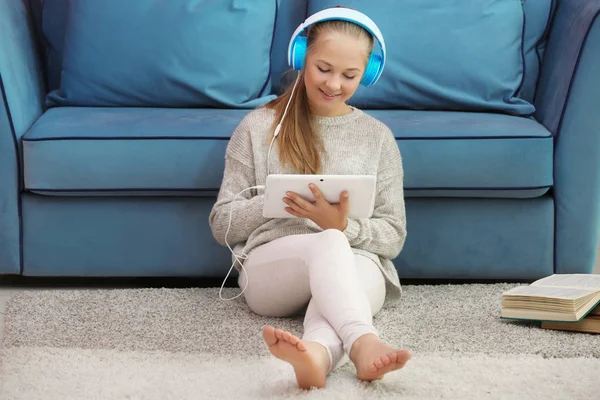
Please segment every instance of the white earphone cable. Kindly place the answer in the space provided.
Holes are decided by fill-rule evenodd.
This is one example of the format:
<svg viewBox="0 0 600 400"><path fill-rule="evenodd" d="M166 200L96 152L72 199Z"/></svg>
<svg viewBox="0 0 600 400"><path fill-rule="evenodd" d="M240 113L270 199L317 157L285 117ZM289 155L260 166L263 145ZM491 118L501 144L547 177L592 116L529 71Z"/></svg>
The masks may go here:
<svg viewBox="0 0 600 400"><path fill-rule="evenodd" d="M270 157L271 149L275 139L278 135L280 131L282 123L286 116L289 107L295 92L298 82L300 78L300 72L296 78L293 88L285 108L281 119L274 131L273 138L271 141L268 151L267 160L267 176L269 175L270 161Z"/></svg>
<svg viewBox="0 0 600 400"><path fill-rule="evenodd" d="M247 188L238 193L233 199L230 204L229 215L229 221L227 230L225 236L225 242L231 253L235 259L230 269L221 286L219 293L219 297L224 301L228 301L233 300L242 295L248 286L249 282L249 277L242 263L249 257L244 253L238 256L234 252L227 240L228 233L231 227L233 208L237 197L246 191L251 189L264 190L266 186L259 185ZM242 272L246 274L246 283L240 293L235 297L228 299L222 298L222 291L226 282L234 267L237 261L240 265ZM275 139L279 133L283 121L286 115L300 77L300 74L298 74L288 101L280 122L276 127L269 148L267 158L267 176L269 175L270 155L271 149Z"/></svg>
<svg viewBox="0 0 600 400"><path fill-rule="evenodd" d="M264 189L265 187L261 185L247 188L238 193L234 198L230 204L229 221L227 230L225 236L225 242L231 253L235 259L230 269L221 286L219 293L219 297L224 301L228 301L233 300L242 295L247 287L249 282L249 278L244 268L242 260L247 260L247 255L243 252L239 256L235 254L228 242L227 239L231 226L233 210L235 203L236 198L243 193L248 190L255 189ZM239 262L242 272L246 274L246 283L241 293L234 297L229 299L222 298L222 291L226 282L234 267L236 262Z"/></svg>

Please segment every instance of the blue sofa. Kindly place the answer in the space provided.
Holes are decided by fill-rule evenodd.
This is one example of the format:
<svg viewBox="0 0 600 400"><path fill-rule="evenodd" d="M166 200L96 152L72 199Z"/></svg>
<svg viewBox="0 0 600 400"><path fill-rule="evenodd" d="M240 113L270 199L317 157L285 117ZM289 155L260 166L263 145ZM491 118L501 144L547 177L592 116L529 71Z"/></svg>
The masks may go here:
<svg viewBox="0 0 600 400"><path fill-rule="evenodd" d="M288 78L286 52L290 34L311 13L338 3L366 12L378 23L387 41L388 63L380 81L371 88L359 88L353 102L388 125L395 134L404 159L408 236L402 253L394 262L402 278L531 280L553 273L590 273L594 265L600 228L600 0L480 0L490 12L469 6L469 0L437 2L430 0L397 2L302 0L221 1L185 0L162 1L14 0L0 2L0 274L42 277L224 277L231 264L230 252L213 239L207 219L220 185L228 139L246 113L279 94ZM472 19L480 11L486 20Z"/></svg>

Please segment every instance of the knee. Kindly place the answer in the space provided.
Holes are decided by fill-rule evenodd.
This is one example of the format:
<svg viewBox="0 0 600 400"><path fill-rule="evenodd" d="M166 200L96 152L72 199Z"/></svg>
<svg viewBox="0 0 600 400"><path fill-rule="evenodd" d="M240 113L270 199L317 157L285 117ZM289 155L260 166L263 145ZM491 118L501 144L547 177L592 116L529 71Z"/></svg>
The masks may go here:
<svg viewBox="0 0 600 400"><path fill-rule="evenodd" d="M352 256L352 249L347 238L344 233L336 229L328 229L311 235L311 240L306 242L303 257L309 268L317 262L327 255L338 258L343 256L350 257Z"/></svg>
<svg viewBox="0 0 600 400"><path fill-rule="evenodd" d="M325 246L329 246L337 244L345 246L349 246L348 240L345 234L341 231L337 229L326 229L318 234L318 239L319 243L321 243Z"/></svg>
<svg viewBox="0 0 600 400"><path fill-rule="evenodd" d="M320 248L320 254L324 253L333 252L339 254L346 254L349 256L353 253L349 242L345 234L339 230L335 229L328 229L321 232L319 237L315 239L317 239L317 243L316 247Z"/></svg>

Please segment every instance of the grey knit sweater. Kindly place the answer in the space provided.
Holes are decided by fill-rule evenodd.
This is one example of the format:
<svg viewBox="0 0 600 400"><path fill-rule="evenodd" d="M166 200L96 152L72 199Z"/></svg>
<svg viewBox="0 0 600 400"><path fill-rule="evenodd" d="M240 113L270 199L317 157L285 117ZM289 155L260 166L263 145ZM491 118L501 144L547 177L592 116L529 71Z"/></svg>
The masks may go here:
<svg viewBox="0 0 600 400"><path fill-rule="evenodd" d="M397 301L401 295L401 288L397 271L390 260L398 256L403 247L406 236L406 223L403 187L403 171L401 155L392 133L386 125L357 108L353 108L351 113L337 117L315 116L316 125L325 145L326 154L322 158L322 174L361 174L378 176L374 215L368 219L349 219L345 234L354 252L370 258L379 266L386 279L386 305ZM234 197L246 188L265 184L267 173L268 132L275 115L273 110L262 107L248 113L234 132L226 150L224 176L217 200L209 216L209 221L213 235L219 244L225 245L225 236L229 222L229 214ZM321 228L310 220L298 218L280 219L267 219L262 216L264 194L262 190L246 190L236 198L227 241L236 254L250 254L253 249L272 240L289 235L319 232ZM277 156L277 142L271 148L269 173L295 173L288 168L283 169Z"/></svg>

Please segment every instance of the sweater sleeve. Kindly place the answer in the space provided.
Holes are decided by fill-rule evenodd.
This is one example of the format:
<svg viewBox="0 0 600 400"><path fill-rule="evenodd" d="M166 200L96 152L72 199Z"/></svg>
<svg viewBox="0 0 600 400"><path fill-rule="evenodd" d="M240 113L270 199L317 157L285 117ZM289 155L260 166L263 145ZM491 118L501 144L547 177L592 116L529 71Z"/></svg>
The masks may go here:
<svg viewBox="0 0 600 400"><path fill-rule="evenodd" d="M381 156L379 160L374 211L371 218L357 219L349 218L347 227L344 232L349 241L350 245L354 248L365 250L388 259L394 259L399 255L404 245L406 237L406 220L403 181L404 175L400 151L392 133L388 128L388 133L382 143Z"/></svg>
<svg viewBox="0 0 600 400"><path fill-rule="evenodd" d="M213 236L219 244L226 245L225 237L227 233L227 243L231 246L246 241L250 235L254 231L261 225L269 220L262 216L264 196L258 189L243 190L257 185L255 176L253 155L249 128L243 120L233 133L227 148L225 158L225 166L221 185L218 196L209 216L209 222ZM229 226L231 210L231 225Z"/></svg>

